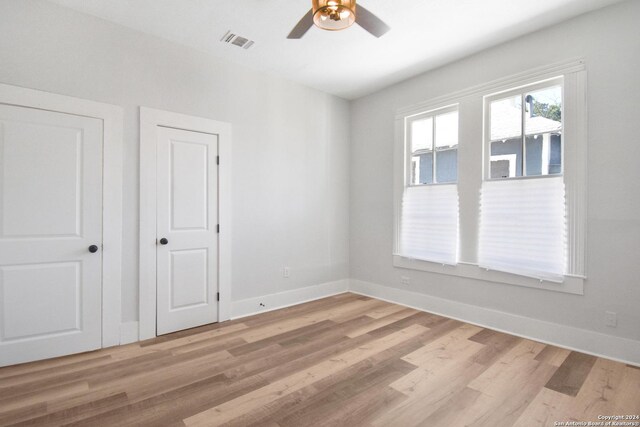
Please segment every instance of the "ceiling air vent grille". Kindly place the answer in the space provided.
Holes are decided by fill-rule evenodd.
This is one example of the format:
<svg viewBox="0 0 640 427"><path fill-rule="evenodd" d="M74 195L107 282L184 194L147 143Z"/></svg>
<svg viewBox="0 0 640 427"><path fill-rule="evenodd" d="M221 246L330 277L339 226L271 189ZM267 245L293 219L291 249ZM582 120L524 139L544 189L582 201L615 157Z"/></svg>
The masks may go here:
<svg viewBox="0 0 640 427"><path fill-rule="evenodd" d="M247 38L240 36L236 34L231 31L227 31L227 33L222 37L221 42L227 43L246 49L248 49L254 45L254 41L250 40Z"/></svg>

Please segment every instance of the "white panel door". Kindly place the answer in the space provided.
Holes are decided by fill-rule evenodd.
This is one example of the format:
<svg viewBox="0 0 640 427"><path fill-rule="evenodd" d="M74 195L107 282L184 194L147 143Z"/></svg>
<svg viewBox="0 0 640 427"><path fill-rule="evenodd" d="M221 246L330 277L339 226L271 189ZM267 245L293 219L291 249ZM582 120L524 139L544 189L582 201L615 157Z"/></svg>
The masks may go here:
<svg viewBox="0 0 640 427"><path fill-rule="evenodd" d="M102 199L102 120L17 106L0 105L0 366L53 357L101 348L101 289Z"/></svg>
<svg viewBox="0 0 640 427"><path fill-rule="evenodd" d="M218 139L216 135L159 127L158 132L157 162L157 334L159 335L216 322L218 317L217 293L218 289L218 239L217 230L218 206L218 182L217 167Z"/></svg>

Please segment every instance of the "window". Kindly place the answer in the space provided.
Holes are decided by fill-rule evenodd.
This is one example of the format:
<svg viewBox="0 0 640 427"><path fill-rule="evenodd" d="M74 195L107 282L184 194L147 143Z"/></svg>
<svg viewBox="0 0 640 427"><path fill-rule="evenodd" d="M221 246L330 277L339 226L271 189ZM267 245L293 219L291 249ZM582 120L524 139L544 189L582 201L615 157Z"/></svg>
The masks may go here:
<svg viewBox="0 0 640 427"><path fill-rule="evenodd" d="M562 84L561 79L532 86L525 90L521 89L488 97L485 104L487 111L489 135L489 178L494 179L562 174Z"/></svg>
<svg viewBox="0 0 640 427"><path fill-rule="evenodd" d="M408 136L410 143L410 153L411 157L409 182L413 185L418 185L440 183L453 183L457 181L458 109L454 106L433 112L422 114L407 120Z"/></svg>
<svg viewBox="0 0 640 427"><path fill-rule="evenodd" d="M398 111L395 149L394 206L395 218L394 266L476 279L578 294L583 293L585 273L586 197L586 74L584 62L580 60L549 66L497 80Z"/></svg>
<svg viewBox="0 0 640 427"><path fill-rule="evenodd" d="M404 130L407 143L406 152L406 167L407 173L402 203L400 251L405 257L446 264L456 264L458 256L458 210L457 175L458 117L457 105L417 115L406 119Z"/></svg>
<svg viewBox="0 0 640 427"><path fill-rule="evenodd" d="M485 154L488 170L481 188L480 224L478 258L478 266L550 281L562 282L566 271L566 256L567 252L566 229L565 188L562 173L562 92L563 86L562 77L485 97L486 143Z"/></svg>

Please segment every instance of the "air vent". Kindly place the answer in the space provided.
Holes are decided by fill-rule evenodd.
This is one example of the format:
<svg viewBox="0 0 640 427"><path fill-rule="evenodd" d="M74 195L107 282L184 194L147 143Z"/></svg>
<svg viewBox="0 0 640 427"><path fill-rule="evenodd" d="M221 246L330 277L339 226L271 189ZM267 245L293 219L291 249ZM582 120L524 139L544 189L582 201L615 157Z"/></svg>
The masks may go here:
<svg viewBox="0 0 640 427"><path fill-rule="evenodd" d="M221 42L228 43L240 47L244 49L248 49L254 45L254 41L248 39L248 38L240 36L236 34L231 31L227 31L227 33L222 37Z"/></svg>

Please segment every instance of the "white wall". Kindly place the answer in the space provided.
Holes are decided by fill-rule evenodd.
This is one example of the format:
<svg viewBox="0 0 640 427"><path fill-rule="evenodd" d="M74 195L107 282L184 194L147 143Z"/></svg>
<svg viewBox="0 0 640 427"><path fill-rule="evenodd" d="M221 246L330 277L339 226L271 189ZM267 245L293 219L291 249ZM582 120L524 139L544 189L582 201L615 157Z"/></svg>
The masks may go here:
<svg viewBox="0 0 640 427"><path fill-rule="evenodd" d="M437 298L640 341L640 122L638 116L640 53L640 1L634 0L591 13L485 51L352 102L350 229L350 274L353 279L420 293ZM585 294L581 296L401 269L392 267L393 211L393 170L394 118L397 109L544 65L563 61L583 56L587 62L589 123L588 152L588 279L585 284ZM604 326L604 311L618 312L618 328ZM410 286L400 284L400 275L411 277ZM475 242L462 242L463 250L475 247ZM465 142L482 144L482 135L477 135L477 141Z"/></svg>
<svg viewBox="0 0 640 427"><path fill-rule="evenodd" d="M138 234L139 174L138 109L140 105L231 122L233 127L233 235L232 299L236 301L346 278L348 274L349 108L347 101L274 77L252 71L186 48L39 0L0 0L0 82L119 105L125 110L124 137L124 198L123 321L135 321L138 317ZM291 278L283 279L281 269L284 265L291 267Z"/></svg>

